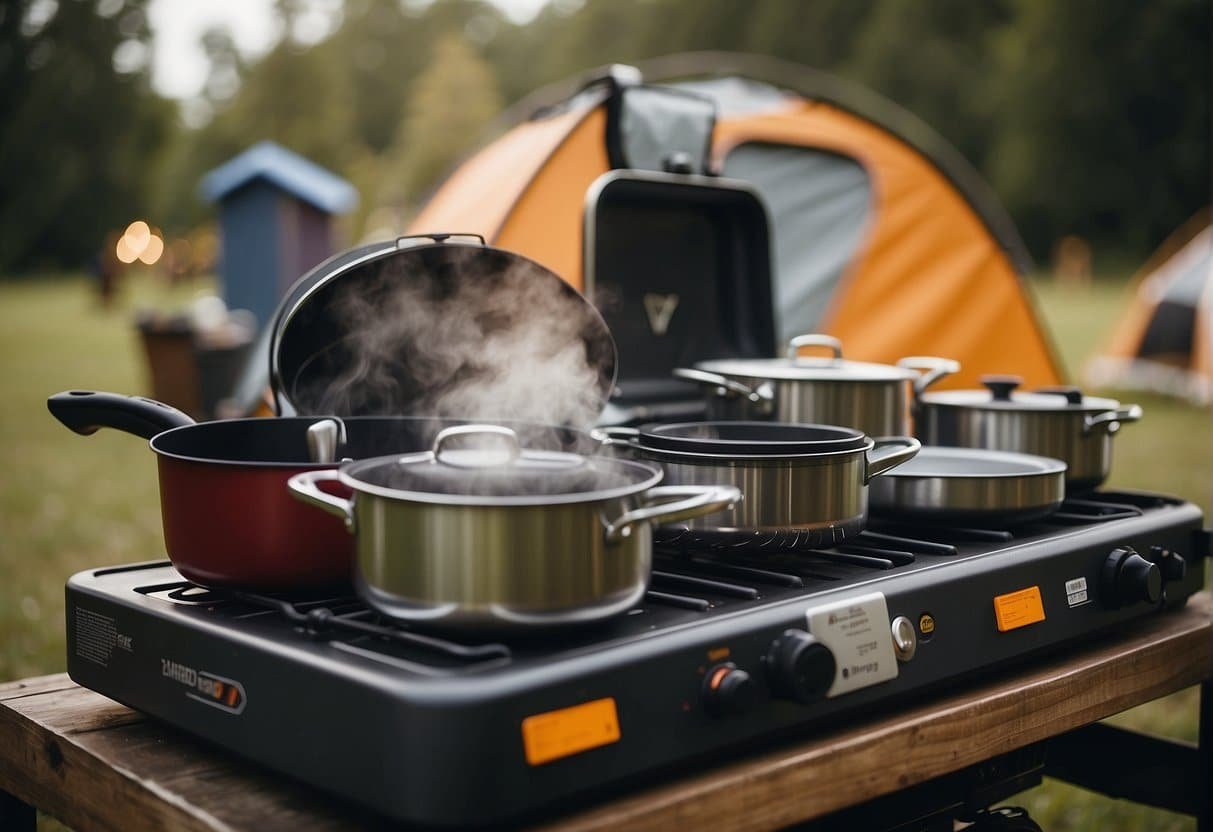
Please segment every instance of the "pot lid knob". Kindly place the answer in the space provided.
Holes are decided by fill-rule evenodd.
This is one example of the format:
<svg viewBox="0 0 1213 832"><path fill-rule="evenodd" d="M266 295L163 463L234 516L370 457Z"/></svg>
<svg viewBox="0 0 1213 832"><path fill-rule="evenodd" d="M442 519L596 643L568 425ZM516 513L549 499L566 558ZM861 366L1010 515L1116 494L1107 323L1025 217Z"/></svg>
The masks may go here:
<svg viewBox="0 0 1213 832"><path fill-rule="evenodd" d="M802 347L812 346L825 347L831 351L833 360L837 361L842 358L842 348L841 341L833 336L822 334L803 334L791 338L787 343L786 356L788 361L794 363L799 359L799 352Z"/></svg>
<svg viewBox="0 0 1213 832"><path fill-rule="evenodd" d="M521 451L517 435L512 429L504 426L485 424L470 424L450 427L439 432L434 439L431 451L434 461L458 467L492 467L511 464L519 458ZM479 437L479 441L472 442L474 450L465 451L443 454L444 449L449 442L458 437ZM492 444L485 443L487 438Z"/></svg>
<svg viewBox="0 0 1213 832"><path fill-rule="evenodd" d="M981 383L990 390L994 401L1010 401L1012 393L1022 382L1022 377L1006 375L987 375L980 378Z"/></svg>
<svg viewBox="0 0 1213 832"><path fill-rule="evenodd" d="M1064 385L1060 386L1053 386L1038 388L1035 392L1039 394L1064 396L1067 404L1074 405L1082 405L1084 396L1080 388L1070 385Z"/></svg>

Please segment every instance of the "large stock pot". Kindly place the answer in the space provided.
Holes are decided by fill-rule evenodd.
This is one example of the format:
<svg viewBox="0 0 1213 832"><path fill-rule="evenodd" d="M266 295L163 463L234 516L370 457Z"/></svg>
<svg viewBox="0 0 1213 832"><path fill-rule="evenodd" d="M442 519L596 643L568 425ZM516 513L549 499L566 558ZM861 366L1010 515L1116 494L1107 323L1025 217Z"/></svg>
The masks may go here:
<svg viewBox="0 0 1213 832"><path fill-rule="evenodd" d="M394 618L452 628L525 629L590 622L616 615L636 604L647 590L651 567L652 526L728 508L742 498L737 488L711 485L656 486L663 474L655 466L629 460L520 449L514 432L500 425L466 425L441 431L428 452L345 463L338 471L308 471L292 477L288 485L298 498L344 519L356 545L355 586L369 605ZM338 481L353 492L352 500L333 495L318 486Z"/></svg>

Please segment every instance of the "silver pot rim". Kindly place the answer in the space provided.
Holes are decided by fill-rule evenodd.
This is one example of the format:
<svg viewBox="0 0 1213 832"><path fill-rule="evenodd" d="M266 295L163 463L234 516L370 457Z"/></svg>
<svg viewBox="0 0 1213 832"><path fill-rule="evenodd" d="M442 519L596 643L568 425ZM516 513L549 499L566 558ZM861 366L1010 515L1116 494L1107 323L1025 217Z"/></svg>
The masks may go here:
<svg viewBox="0 0 1213 832"><path fill-rule="evenodd" d="M664 472L657 466L640 461L601 457L592 457L593 464L614 466L624 470L634 481L626 485L592 491L579 491L553 494L497 495L470 495L417 491L392 488L369 483L354 476L356 470L391 464L406 455L395 454L344 463L338 469L338 478L341 483L356 493L367 494L391 500L455 507L496 507L525 506L538 507L599 502L627 497L646 491L655 486L664 478Z"/></svg>
<svg viewBox="0 0 1213 832"><path fill-rule="evenodd" d="M978 389L965 389L930 392L922 394L919 399L920 404L969 410L1035 413L1054 413L1060 415L1079 415L1100 413L1118 410L1122 405L1118 400L1084 395L1081 403L1072 404L1056 395L1028 392L1015 392L1009 401L994 400L988 390Z"/></svg>
<svg viewBox="0 0 1213 832"><path fill-rule="evenodd" d="M642 443L620 443L620 447L628 447L641 452L647 457L667 462L673 462L694 465L744 465L751 466L764 464L777 466L798 465L808 466L829 464L837 461L841 457L863 457L876 446L872 437L866 437L863 444L851 449L827 452L799 454L709 454L653 448Z"/></svg>

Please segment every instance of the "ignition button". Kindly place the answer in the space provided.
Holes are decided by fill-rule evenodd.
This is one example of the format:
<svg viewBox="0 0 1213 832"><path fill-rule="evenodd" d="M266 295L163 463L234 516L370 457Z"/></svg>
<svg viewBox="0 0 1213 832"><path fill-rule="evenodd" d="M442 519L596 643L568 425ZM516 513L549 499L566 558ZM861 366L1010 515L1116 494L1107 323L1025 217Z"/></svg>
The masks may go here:
<svg viewBox="0 0 1213 832"><path fill-rule="evenodd" d="M917 644L917 634L914 624L904 616L898 616L892 621L891 628L893 643L898 661L908 661L914 657Z"/></svg>

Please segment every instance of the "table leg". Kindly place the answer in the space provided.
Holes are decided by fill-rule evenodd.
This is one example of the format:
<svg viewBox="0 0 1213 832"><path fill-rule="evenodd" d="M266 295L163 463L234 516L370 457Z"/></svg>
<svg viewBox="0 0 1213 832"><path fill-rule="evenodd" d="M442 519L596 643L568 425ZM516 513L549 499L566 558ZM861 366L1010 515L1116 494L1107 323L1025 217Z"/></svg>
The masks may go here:
<svg viewBox="0 0 1213 832"><path fill-rule="evenodd" d="M16 832L35 832L36 826L36 811L33 806L28 805L7 792L0 790L0 830Z"/></svg>
<svg viewBox="0 0 1213 832"><path fill-rule="evenodd" d="M1199 724L1198 745L1203 771L1204 788L1203 793L1203 800L1197 819L1197 832L1213 832L1213 681L1206 681L1200 685L1199 706Z"/></svg>

